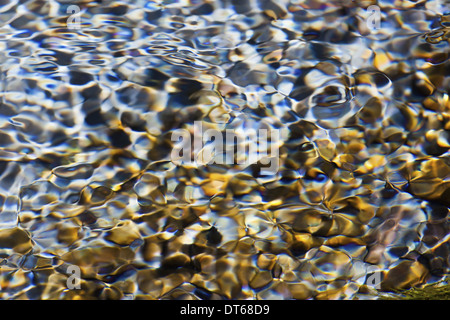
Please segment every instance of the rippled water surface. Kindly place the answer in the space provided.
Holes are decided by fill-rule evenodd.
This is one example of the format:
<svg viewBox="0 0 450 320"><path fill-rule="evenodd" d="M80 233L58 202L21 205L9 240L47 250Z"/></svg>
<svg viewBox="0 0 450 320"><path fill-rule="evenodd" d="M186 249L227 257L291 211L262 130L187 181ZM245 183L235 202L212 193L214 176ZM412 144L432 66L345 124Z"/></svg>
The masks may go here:
<svg viewBox="0 0 450 320"><path fill-rule="evenodd" d="M138 1L0 0L0 299L335 299L374 298L377 294L437 282L448 274L450 266L449 219L450 195L450 64L449 60L450 16L446 1L406 1L190 0ZM241 130L262 125L283 132L279 148L279 169L272 173L265 173L259 160L247 165L174 163L171 158L174 131L180 128L192 133L195 120L208 128ZM69 289L75 267L80 269L80 289ZM378 11L366 10L373 4Z"/></svg>

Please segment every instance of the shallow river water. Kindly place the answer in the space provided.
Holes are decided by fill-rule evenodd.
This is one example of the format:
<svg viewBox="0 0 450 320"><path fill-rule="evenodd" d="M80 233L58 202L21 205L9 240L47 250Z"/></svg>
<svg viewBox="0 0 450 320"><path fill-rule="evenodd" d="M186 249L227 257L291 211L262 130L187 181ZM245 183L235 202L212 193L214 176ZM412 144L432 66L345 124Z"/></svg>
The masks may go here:
<svg viewBox="0 0 450 320"><path fill-rule="evenodd" d="M375 299L378 294L439 282L449 273L450 141L450 7L445 1L174 0L152 1L0 0L0 299Z"/></svg>

